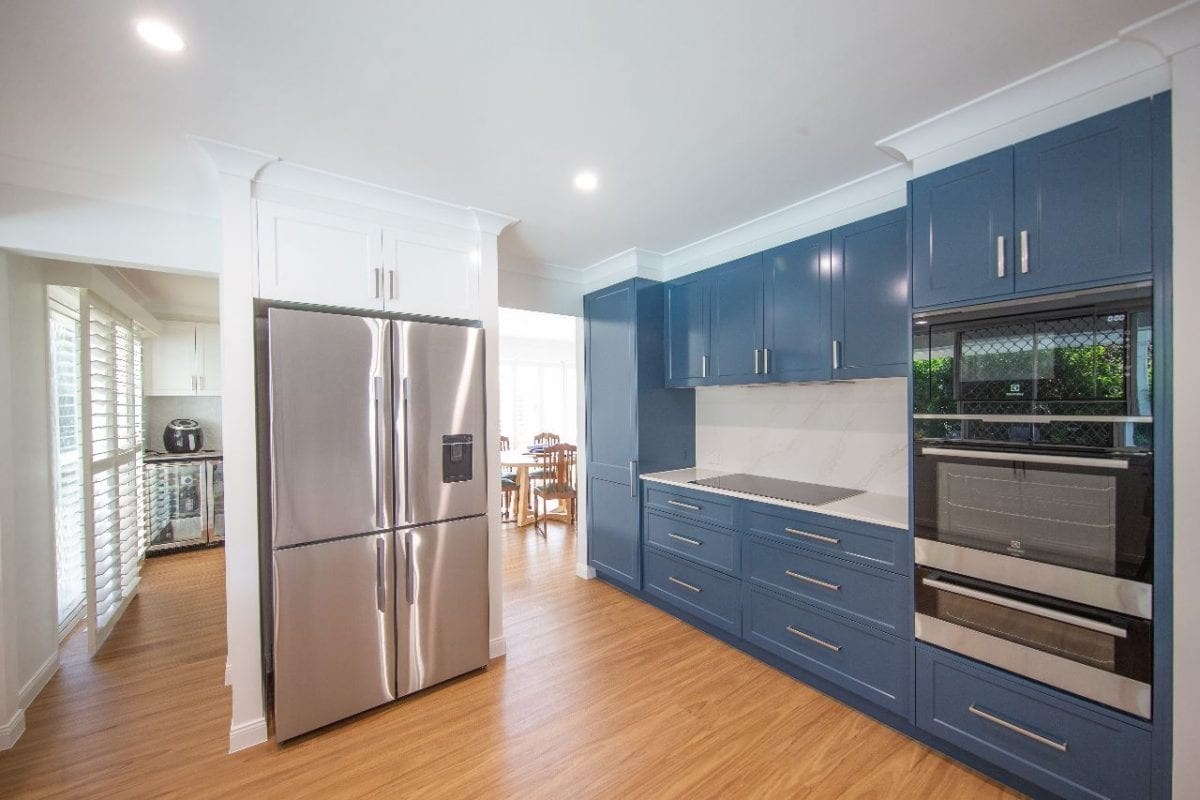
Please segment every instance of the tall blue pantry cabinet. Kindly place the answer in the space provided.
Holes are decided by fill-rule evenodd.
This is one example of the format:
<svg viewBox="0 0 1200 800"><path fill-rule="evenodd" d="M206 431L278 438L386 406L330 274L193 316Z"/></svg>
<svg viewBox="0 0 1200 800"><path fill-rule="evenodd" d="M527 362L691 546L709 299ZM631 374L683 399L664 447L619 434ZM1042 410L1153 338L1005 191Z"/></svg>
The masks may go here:
<svg viewBox="0 0 1200 800"><path fill-rule="evenodd" d="M585 335L586 453L588 560L599 575L636 591L641 589L640 473L695 466L694 390L664 388L664 285L636 277L584 296Z"/></svg>

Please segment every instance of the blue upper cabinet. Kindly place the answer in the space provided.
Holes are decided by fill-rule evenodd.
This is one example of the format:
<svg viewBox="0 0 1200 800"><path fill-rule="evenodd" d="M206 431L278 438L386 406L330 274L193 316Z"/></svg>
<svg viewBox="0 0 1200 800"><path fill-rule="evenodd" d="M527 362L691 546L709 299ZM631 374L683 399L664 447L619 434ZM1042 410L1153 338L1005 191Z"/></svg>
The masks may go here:
<svg viewBox="0 0 1200 800"><path fill-rule="evenodd" d="M832 288L832 345L833 379L844 379L907 376L910 327L907 260L908 222L907 209L900 208L836 229L832 234L831 284Z"/></svg>
<svg viewBox="0 0 1200 800"><path fill-rule="evenodd" d="M1110 283L1150 273L1152 225L1151 99L1142 100L1014 146L1016 248L1015 289L1021 292L1084 284Z"/></svg>
<svg viewBox="0 0 1200 800"><path fill-rule="evenodd" d="M765 281L763 367L766 381L796 381L829 380L831 367L830 326L830 234L826 232L769 250L762 254Z"/></svg>
<svg viewBox="0 0 1200 800"><path fill-rule="evenodd" d="M711 374L710 331L710 294L711 282L706 272L667 284L665 292L666 336L666 384L673 387L689 387L707 383Z"/></svg>
<svg viewBox="0 0 1200 800"><path fill-rule="evenodd" d="M1152 104L1166 100L1146 99L911 181L909 186L912 223L912 299L914 309L961 305L1082 287L1107 285L1148 278L1152 267Z"/></svg>
<svg viewBox="0 0 1200 800"><path fill-rule="evenodd" d="M1013 195L1013 153L1009 147L913 180L909 187L909 204L912 210L912 305L918 308L999 298L1011 294L1014 286L1012 265Z"/></svg>
<svg viewBox="0 0 1200 800"><path fill-rule="evenodd" d="M710 271L711 299L711 356L709 384L744 384L763 381L763 334L764 296L763 259L760 253L734 261Z"/></svg>

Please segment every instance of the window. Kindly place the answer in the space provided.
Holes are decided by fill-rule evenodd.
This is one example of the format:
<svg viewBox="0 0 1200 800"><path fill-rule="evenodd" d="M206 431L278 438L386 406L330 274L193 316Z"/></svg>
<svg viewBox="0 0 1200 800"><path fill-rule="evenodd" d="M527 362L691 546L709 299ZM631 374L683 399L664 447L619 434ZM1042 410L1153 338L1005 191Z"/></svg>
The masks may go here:
<svg viewBox="0 0 1200 800"><path fill-rule="evenodd" d="M50 286L48 299L52 456L59 632L63 636L83 613L86 596L86 565L84 523L84 499L80 364L81 333L78 290L68 287Z"/></svg>
<svg viewBox="0 0 1200 800"><path fill-rule="evenodd" d="M133 322L90 295L85 297L83 321L88 337L88 348L83 364L86 370L84 431L87 462L85 481L91 491L85 517L88 534L89 582L89 647L93 653L101 646L137 589L146 544L144 535L145 493L142 459L142 341Z"/></svg>

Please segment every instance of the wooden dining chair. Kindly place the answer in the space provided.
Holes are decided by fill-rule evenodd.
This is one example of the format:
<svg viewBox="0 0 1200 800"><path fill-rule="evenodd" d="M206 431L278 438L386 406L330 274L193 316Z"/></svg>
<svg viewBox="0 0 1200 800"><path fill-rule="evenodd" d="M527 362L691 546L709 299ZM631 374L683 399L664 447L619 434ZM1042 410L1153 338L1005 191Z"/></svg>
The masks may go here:
<svg viewBox="0 0 1200 800"><path fill-rule="evenodd" d="M528 472L531 486L539 482L545 482L554 477L553 473L548 464L548 460L544 455L547 450L543 449L540 453L535 453L535 458L540 462L539 467ZM560 435L548 432L543 432L535 435L533 443L535 447L539 446L546 448L560 443Z"/></svg>
<svg viewBox="0 0 1200 800"><path fill-rule="evenodd" d="M515 471L502 469L500 474L502 494L502 518L507 519L510 515L511 502L513 494L519 488ZM511 450L510 438L501 434L499 448L502 453Z"/></svg>
<svg viewBox="0 0 1200 800"><path fill-rule="evenodd" d="M569 444L552 444L545 449L547 471L553 476L534 489L534 520L535 530L545 536L546 532L540 521L539 510L539 500L547 509L549 500L566 501L569 507L569 519L573 525L576 520L577 495L576 484L576 446Z"/></svg>

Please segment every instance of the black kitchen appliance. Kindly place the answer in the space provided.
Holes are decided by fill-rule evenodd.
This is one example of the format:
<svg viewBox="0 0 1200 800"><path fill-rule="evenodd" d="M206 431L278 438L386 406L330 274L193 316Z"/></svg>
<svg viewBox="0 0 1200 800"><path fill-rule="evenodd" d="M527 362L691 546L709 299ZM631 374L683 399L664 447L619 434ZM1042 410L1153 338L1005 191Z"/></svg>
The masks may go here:
<svg viewBox="0 0 1200 800"><path fill-rule="evenodd" d="M198 452L203 446L203 432L199 423L195 419L180 418L171 420L165 428L163 434L163 444L168 453L191 453Z"/></svg>

